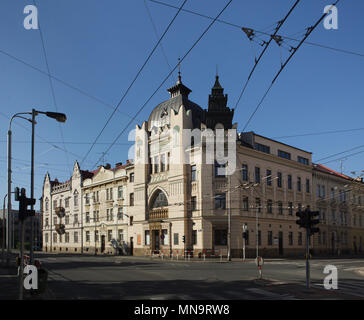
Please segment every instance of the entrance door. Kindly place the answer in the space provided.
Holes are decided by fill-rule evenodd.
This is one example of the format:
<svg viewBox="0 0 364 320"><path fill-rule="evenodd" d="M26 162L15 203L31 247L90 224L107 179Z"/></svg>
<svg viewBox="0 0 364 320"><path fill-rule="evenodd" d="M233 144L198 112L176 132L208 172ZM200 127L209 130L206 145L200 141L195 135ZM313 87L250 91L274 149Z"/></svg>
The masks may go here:
<svg viewBox="0 0 364 320"><path fill-rule="evenodd" d="M102 235L101 238L101 252L102 254L105 250L105 235Z"/></svg>
<svg viewBox="0 0 364 320"><path fill-rule="evenodd" d="M279 234L279 254L280 256L283 255L283 232L280 231Z"/></svg>
<svg viewBox="0 0 364 320"><path fill-rule="evenodd" d="M153 250L155 251L159 251L160 249L160 239L159 230L153 230L154 246Z"/></svg>
<svg viewBox="0 0 364 320"><path fill-rule="evenodd" d="M132 257L133 253L133 237L130 237L130 254Z"/></svg>

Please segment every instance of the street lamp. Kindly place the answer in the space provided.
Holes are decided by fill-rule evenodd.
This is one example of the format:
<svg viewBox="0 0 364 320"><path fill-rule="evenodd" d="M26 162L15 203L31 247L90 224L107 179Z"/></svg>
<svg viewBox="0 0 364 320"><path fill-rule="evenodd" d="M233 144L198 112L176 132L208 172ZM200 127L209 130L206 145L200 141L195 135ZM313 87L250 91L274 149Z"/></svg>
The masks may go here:
<svg viewBox="0 0 364 320"><path fill-rule="evenodd" d="M68 119L65 114L56 112L46 112L38 111L34 109L30 112L17 113L13 115L11 119L9 124L8 137L8 216L10 219L11 205L11 150L11 141L12 133L11 128L12 120L15 118L21 118L26 120L32 123L32 129L31 152L31 198L34 198L34 135L36 120L35 122L35 117L39 114L43 114L60 122L64 122ZM33 263L33 236L34 230L33 221L33 217L31 217L31 221L30 250L30 263ZM8 245L8 251L7 264L9 263L10 253L10 248ZM31 119L27 118L21 115L31 115ZM11 234L9 227L10 224L8 222L8 235ZM10 243L10 237L8 236L8 243ZM33 205L31 205L31 210L33 210Z"/></svg>

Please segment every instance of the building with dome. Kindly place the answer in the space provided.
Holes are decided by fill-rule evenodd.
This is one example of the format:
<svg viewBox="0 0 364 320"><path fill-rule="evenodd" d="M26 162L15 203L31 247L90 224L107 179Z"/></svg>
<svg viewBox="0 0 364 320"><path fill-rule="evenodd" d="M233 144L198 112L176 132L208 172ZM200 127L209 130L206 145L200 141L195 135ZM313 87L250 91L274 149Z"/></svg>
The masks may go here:
<svg viewBox="0 0 364 320"><path fill-rule="evenodd" d="M320 254L337 253L338 242L329 239L333 231L331 225L335 223L335 235L344 230L345 244L338 245L346 252L362 252L364 233L364 190L362 181L326 172L319 166L312 165L312 153L251 132L236 132L237 124L233 122L234 111L228 107L228 97L217 76L208 98L208 107L204 108L190 100L191 90L183 84L180 73L176 84L168 89L169 99L156 106L150 114L148 120L136 126L134 159L124 164L118 163L113 169L110 165L100 166L95 172L83 171L75 163L74 176L67 183L51 182L49 174L45 178L43 196L43 220L48 222L43 229L43 248L48 251L77 252L98 254L167 255L182 256L187 253L194 256L210 255L240 257L245 253L247 257L264 256L303 256L305 248L305 233L296 223L296 212L308 208L329 211L329 204L316 194L317 188L327 182L331 189L336 182L341 186L355 184L355 188L345 190L348 197L355 196L357 204L352 217L350 206L338 205L342 211L346 210L346 225L339 225L326 214L320 221L323 230L310 241L311 248ZM75 201L75 195L81 199L62 211L63 199L66 195ZM246 228L247 239L242 238L243 228ZM355 227L352 220L355 214Z"/></svg>

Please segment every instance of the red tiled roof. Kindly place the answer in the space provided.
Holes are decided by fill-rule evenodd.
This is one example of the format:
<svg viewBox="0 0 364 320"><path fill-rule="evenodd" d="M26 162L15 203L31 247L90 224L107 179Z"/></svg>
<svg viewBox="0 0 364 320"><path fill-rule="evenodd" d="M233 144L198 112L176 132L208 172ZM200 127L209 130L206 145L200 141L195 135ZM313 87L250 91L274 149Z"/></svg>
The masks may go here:
<svg viewBox="0 0 364 320"><path fill-rule="evenodd" d="M337 172L332 169L329 168L320 164L313 164L313 168L318 171L334 175L338 177L343 178L347 180L352 180L354 179L350 177Z"/></svg>

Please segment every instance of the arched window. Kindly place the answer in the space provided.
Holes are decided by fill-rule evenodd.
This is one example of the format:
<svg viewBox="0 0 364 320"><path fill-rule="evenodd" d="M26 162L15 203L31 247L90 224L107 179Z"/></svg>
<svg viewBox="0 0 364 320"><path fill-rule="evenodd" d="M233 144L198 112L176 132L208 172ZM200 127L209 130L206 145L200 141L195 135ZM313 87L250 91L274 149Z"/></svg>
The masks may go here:
<svg viewBox="0 0 364 320"><path fill-rule="evenodd" d="M78 192L79 191L75 190L74 195L74 206L78 206Z"/></svg>
<svg viewBox="0 0 364 320"><path fill-rule="evenodd" d="M173 146L175 147L179 146L179 138L180 130L179 126L175 126L173 129Z"/></svg>
<svg viewBox="0 0 364 320"><path fill-rule="evenodd" d="M162 190L158 190L154 195L152 200L150 208L153 209L155 208L166 207L168 206L168 201L166 196Z"/></svg>

